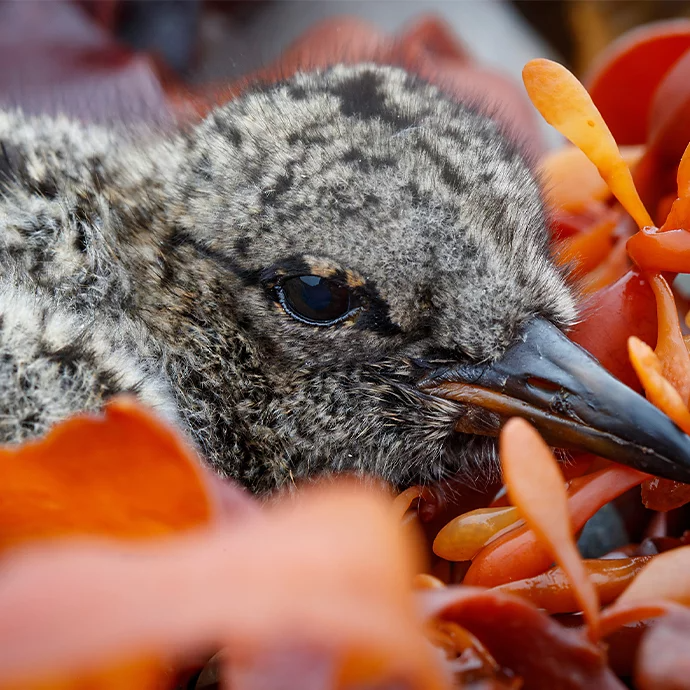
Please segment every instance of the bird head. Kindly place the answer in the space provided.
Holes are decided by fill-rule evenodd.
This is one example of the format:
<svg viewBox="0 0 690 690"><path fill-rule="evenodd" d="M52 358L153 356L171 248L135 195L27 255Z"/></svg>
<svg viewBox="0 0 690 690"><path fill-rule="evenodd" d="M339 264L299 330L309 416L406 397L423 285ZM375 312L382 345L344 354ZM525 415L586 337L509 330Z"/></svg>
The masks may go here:
<svg viewBox="0 0 690 690"><path fill-rule="evenodd" d="M555 445L583 448L676 478L690 479L690 443L665 416L606 372L562 333L577 317L576 303L564 274L552 261L540 189L527 159L492 119L399 69L364 65L337 67L253 90L215 111L184 138L185 161L178 174L179 197L169 249L180 254L174 293L183 303L195 353L177 382L190 425L211 461L255 488L263 489L320 472L349 471L372 473L399 485L438 480L458 472L475 485L497 475L496 435L507 417L516 414L530 418ZM191 285L204 280L204 291Z"/></svg>

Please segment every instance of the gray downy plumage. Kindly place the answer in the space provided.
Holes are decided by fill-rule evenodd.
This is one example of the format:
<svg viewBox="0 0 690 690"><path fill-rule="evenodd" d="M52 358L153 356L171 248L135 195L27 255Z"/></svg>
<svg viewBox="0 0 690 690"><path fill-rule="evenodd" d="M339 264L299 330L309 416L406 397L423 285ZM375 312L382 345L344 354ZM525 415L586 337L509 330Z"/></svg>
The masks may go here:
<svg viewBox="0 0 690 690"><path fill-rule="evenodd" d="M536 178L526 158L491 119L399 69L362 64L300 75L273 86L260 86L213 112L199 125L174 134L137 136L56 119L29 119L18 113L0 113L0 443L15 443L43 434L55 423L79 411L97 411L111 395L130 391L185 431L211 466L260 493L326 471L370 472L398 484L436 480L461 471L473 484L496 473L496 439L453 432L458 420L473 414L475 424L497 425L491 413L425 395L416 388L423 363L491 361L505 352L531 317L543 316L562 328L575 319L574 301L565 279L550 258L544 210ZM282 281L300 275L319 275L346 287L357 307L331 326L311 325L293 317L280 298Z"/></svg>

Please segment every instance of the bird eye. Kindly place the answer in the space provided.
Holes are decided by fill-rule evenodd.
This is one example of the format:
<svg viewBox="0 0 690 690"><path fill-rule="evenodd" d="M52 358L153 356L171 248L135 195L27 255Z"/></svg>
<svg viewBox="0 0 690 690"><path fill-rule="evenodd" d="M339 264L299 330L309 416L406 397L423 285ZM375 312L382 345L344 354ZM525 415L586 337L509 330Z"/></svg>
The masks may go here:
<svg viewBox="0 0 690 690"><path fill-rule="evenodd" d="M304 275L289 278L281 282L278 289L278 294L281 304L287 312L296 319L309 324L318 325L332 325L342 320L353 311L353 299L347 287L333 280L313 275Z"/></svg>

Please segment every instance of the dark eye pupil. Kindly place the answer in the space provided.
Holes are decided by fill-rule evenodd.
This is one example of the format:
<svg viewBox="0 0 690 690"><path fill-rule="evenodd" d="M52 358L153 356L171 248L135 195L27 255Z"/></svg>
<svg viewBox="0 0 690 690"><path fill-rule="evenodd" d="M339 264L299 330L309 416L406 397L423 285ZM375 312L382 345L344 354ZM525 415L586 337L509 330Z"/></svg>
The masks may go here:
<svg viewBox="0 0 690 690"><path fill-rule="evenodd" d="M286 309L299 319L318 324L329 324L347 315L350 310L350 294L347 288L331 280L311 275L306 275L286 279L282 285L282 290Z"/></svg>

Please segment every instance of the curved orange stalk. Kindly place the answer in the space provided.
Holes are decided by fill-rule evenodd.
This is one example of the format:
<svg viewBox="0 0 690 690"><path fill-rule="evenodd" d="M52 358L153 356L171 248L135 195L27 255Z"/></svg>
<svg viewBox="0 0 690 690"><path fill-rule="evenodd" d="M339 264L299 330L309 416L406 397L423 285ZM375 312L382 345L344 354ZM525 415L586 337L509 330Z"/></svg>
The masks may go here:
<svg viewBox="0 0 690 690"><path fill-rule="evenodd" d="M618 219L616 214L606 214L608 215L598 222L588 231L574 235L562 241L557 248L557 259L559 264L566 265L570 264L576 272L583 273L589 272L602 262L609 254L613 245L612 234L616 227Z"/></svg>
<svg viewBox="0 0 690 690"><path fill-rule="evenodd" d="M603 610L600 615L601 627L601 634L604 639L625 625L653 618L664 616L675 610L682 610L680 606L672 602L658 599L622 601L620 597L613 605Z"/></svg>
<svg viewBox="0 0 690 690"><path fill-rule="evenodd" d="M658 599L674 601L686 606L690 606L690 579L687 574L690 570L690 546L684 546L657 555L651 562L647 564L632 582L618 600L622 603L652 599Z"/></svg>
<svg viewBox="0 0 690 690"><path fill-rule="evenodd" d="M613 248L601 264L600 264L584 277L581 284L581 288L584 294L590 294L606 287L614 283L626 274L630 267L630 260L629 260L625 242L619 241Z"/></svg>
<svg viewBox="0 0 690 690"><path fill-rule="evenodd" d="M460 561L471 560L491 538L504 529L516 523L519 518L518 511L514 506L494 507L474 510L458 516L445 525L438 533L433 543L433 550L436 555L449 561Z"/></svg>
<svg viewBox="0 0 690 690"><path fill-rule="evenodd" d="M629 168L623 159L611 133L584 87L566 68L545 58L529 61L523 70L523 79L528 95L545 120L585 153L595 165L615 196L640 227L654 225L635 188Z"/></svg>
<svg viewBox="0 0 690 690"><path fill-rule="evenodd" d="M690 412L677 391L673 386L662 374L662 363L651 348L636 337L631 337L628 341L628 345L630 360L643 386L648 399L668 416L686 433L690 433Z"/></svg>
<svg viewBox="0 0 690 690"><path fill-rule="evenodd" d="M689 143L684 152L678 167L677 180L678 198L681 199L690 198L690 145Z"/></svg>
<svg viewBox="0 0 690 690"><path fill-rule="evenodd" d="M402 519L410 508L415 500L420 499L428 495L428 489L419 485L415 485L403 491L394 498L393 501L392 509L395 515Z"/></svg>
<svg viewBox="0 0 690 690"><path fill-rule="evenodd" d="M561 567L555 567L542 574L531 578L501 585L494 589L527 599L535 605L551 614L575 612L580 610L579 602L576 598L569 579ZM597 592L602 605L609 604L618 597L651 558L650 556L616 559L595 559L582 561L584 566Z"/></svg>
<svg viewBox="0 0 690 690"><path fill-rule="evenodd" d="M665 271L677 273L690 272L690 232L682 228L660 230L652 227L643 229L628 239L626 244L628 253L632 260L642 269L652 271Z"/></svg>
<svg viewBox="0 0 690 690"><path fill-rule="evenodd" d="M687 145L680 162L677 173L677 197L673 202L668 213L665 221L659 230L663 231L678 229L690 230L690 144Z"/></svg>
<svg viewBox="0 0 690 690"><path fill-rule="evenodd" d="M683 338L674 296L668 284L663 276L658 273L647 276L656 298L658 322L658 337L655 352L662 364L661 374L675 387L686 406L690 397L690 358Z"/></svg>
<svg viewBox="0 0 690 690"><path fill-rule="evenodd" d="M517 507L520 514L567 575L588 624L590 638L595 641L599 636L599 604L597 592L588 576L578 552L572 529L565 484L557 462L548 447L531 425L523 419L513 418L503 428L500 438L500 454L505 483L512 503Z"/></svg>
<svg viewBox="0 0 690 690"><path fill-rule="evenodd" d="M462 584L490 587L517 580L534 576L548 569L553 560L548 552L542 547L534 533L525 525L498 537L484 548L474 559L464 579ZM604 469L570 481L568 508L573 530L579 531L591 516L605 504L647 479L650 475L619 465L614 464Z"/></svg>
<svg viewBox="0 0 690 690"><path fill-rule="evenodd" d="M690 358L681 329L674 296L664 277L658 273L647 276L656 299L658 322L658 333L656 349L652 356L640 341L629 342L630 358L650 401L662 410L687 432L690 424L690 412L687 407L690 396ZM664 479L655 478L646 482L643 487L642 498L645 506L668 510L684 504L690 496L690 486ZM688 166L687 149L684 164ZM679 182L683 178L679 172ZM686 198L678 201L690 201Z"/></svg>

